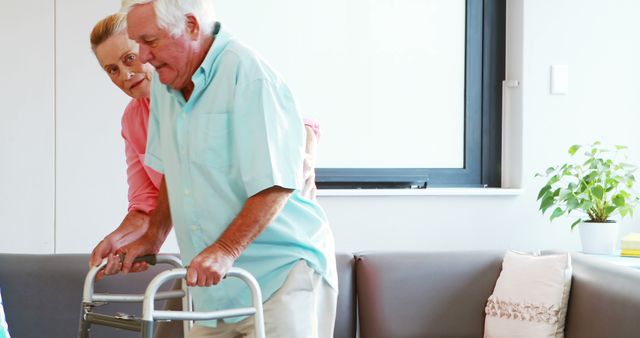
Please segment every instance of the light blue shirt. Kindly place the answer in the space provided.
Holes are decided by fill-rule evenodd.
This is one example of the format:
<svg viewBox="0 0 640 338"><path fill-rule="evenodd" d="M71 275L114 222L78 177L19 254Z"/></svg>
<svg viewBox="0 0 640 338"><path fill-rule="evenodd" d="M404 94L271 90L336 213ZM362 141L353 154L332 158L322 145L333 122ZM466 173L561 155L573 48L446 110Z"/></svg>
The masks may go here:
<svg viewBox="0 0 640 338"><path fill-rule="evenodd" d="M6 322L5 316L2 304L2 299L0 294L0 338L10 338L10 336L7 323Z"/></svg>
<svg viewBox="0 0 640 338"><path fill-rule="evenodd" d="M254 241L235 262L235 266L246 269L257 278L265 301L282 285L289 271L298 260L305 259L332 287L337 289L337 279L333 236L323 209L314 201L303 197L300 193L303 183L302 173L305 137L303 122L290 90L277 73L258 55L222 28L203 62L192 77L195 87L189 100L185 102L182 94L161 83L155 74L153 78L147 148L145 159L146 164L165 174L173 223L184 264L188 264L201 251L215 242L239 212L248 198L263 190L274 186L295 189L278 216ZM209 288L192 288L196 311L209 311L250 305L250 293L242 283L229 278L217 286Z"/></svg>

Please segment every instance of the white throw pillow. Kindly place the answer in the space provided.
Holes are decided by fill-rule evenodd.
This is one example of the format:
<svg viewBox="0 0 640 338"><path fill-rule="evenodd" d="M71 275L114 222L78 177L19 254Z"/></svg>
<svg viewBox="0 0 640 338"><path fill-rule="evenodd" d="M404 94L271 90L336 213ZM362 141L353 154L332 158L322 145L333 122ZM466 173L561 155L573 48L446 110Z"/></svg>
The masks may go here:
<svg viewBox="0 0 640 338"><path fill-rule="evenodd" d="M564 334L565 320L572 275L570 254L558 254L538 256L507 251L503 260L502 270L492 293L487 302L485 309L485 316L484 338L512 338L516 337L529 338L547 337L562 338Z"/></svg>

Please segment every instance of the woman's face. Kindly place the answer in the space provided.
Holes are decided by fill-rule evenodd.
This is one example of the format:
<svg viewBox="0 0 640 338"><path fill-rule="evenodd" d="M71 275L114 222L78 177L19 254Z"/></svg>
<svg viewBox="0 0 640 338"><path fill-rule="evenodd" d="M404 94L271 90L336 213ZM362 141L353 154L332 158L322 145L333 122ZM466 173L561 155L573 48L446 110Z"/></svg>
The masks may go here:
<svg viewBox="0 0 640 338"><path fill-rule="evenodd" d="M144 98L149 97L150 92L151 74L153 67L148 64L142 64L138 58L138 44L128 38L125 31L114 35L106 40L96 48L95 53L100 64L106 72L114 84L132 98Z"/></svg>

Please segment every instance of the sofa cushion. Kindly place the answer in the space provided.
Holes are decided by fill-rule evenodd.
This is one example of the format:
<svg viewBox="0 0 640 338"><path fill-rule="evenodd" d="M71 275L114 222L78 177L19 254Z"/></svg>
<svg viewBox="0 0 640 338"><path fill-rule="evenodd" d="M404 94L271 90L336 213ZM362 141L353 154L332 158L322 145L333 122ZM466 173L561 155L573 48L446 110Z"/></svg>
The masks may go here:
<svg viewBox="0 0 640 338"><path fill-rule="evenodd" d="M503 251L470 251L466 252L379 253L374 252L356 254L356 285L358 296L358 306L361 338L448 337L482 337L484 318L483 314L486 300L491 293L500 270Z"/></svg>
<svg viewBox="0 0 640 338"><path fill-rule="evenodd" d="M25 254L1 254L0 259L0 285L2 289L3 303L11 337L77 337L84 279L88 270L88 254L31 255ZM142 273L134 273L127 276L110 276L96 283L95 292L132 293L143 293L148 281L160 271L160 267L152 267L149 271ZM139 337L140 333L94 325L91 330L91 338L129 338ZM106 305L96 308L95 311L107 314L121 312L138 315L142 312L140 303L132 304L120 303Z"/></svg>
<svg viewBox="0 0 640 338"><path fill-rule="evenodd" d="M485 311L486 316L484 338L504 338L519 337L544 338L549 337L562 338L564 334L564 326L571 281L571 260L569 254L533 255L507 251L504 257L501 272L492 295L488 299Z"/></svg>

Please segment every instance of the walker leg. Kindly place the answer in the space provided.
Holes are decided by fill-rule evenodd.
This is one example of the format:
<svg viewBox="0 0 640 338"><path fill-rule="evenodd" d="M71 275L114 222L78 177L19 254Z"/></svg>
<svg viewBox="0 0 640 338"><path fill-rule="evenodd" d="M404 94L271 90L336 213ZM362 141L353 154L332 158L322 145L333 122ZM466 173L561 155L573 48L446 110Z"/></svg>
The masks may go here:
<svg viewBox="0 0 640 338"><path fill-rule="evenodd" d="M87 322L85 319L85 315L87 311L84 305L84 303L81 309L80 320L79 338L89 338L89 335L91 327L91 323Z"/></svg>
<svg viewBox="0 0 640 338"><path fill-rule="evenodd" d="M141 321L141 338L153 338L154 325L154 321L143 321L145 320Z"/></svg>

